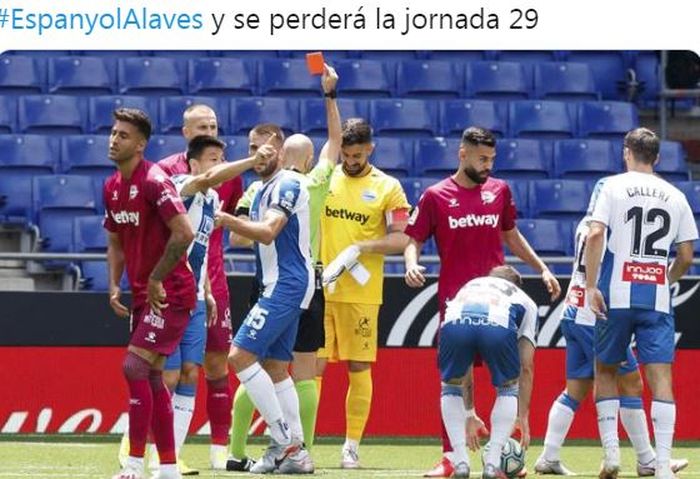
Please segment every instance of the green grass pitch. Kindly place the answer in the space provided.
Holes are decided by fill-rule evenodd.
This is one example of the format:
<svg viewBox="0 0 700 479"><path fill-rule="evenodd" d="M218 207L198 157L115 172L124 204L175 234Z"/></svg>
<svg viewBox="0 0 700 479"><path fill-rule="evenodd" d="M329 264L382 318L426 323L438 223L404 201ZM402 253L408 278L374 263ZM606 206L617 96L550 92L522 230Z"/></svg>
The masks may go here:
<svg viewBox="0 0 700 479"><path fill-rule="evenodd" d="M0 438L0 479L53 478L109 478L118 471L116 455L118 446L116 437L50 437L34 436L17 441L17 437L5 436ZM360 447L360 457L364 469L356 471L346 471L338 469L340 440L323 438L314 448L312 452L317 468L316 476L328 478L402 478L419 477L440 457L440 446L436 440L370 439ZM596 442L574 442L565 446L562 452L562 458L567 466L583 478L597 477L601 454L601 449ZM182 453L189 466L201 469L199 478L254 477L248 474L208 471L208 446L198 441L187 445ZM700 478L700 450L698 443L678 443L674 450L674 457L687 457L692 463L680 476L684 478ZM622 462L622 477L636 477L633 450L624 443ZM534 462L541 449L541 445L535 444L527 451L526 460L530 472L529 477L534 477L532 470ZM257 440L247 448L250 455L259 456L264 448L264 443ZM481 463L478 455L472 455L472 477L480 477Z"/></svg>

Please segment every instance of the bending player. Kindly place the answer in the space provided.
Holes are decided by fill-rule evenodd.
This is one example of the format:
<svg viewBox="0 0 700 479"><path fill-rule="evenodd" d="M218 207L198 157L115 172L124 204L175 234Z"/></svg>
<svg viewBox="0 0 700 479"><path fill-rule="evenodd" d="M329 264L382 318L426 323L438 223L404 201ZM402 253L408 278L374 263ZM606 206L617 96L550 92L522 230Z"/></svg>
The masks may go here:
<svg viewBox="0 0 700 479"><path fill-rule="evenodd" d="M321 82L325 97L328 131L328 139L319 156L317 164L311 169L314 157L313 143L306 135L296 134L285 139L281 154L281 160L284 168L304 174L308 178L307 187L309 194L311 255L316 268L316 289L308 309L302 312L296 341L293 350L294 357L291 372L300 401L300 417L303 428L305 446L310 450L313 445L319 395L315 379L316 371L316 353L324 343L323 317L324 313L324 299L319 265L320 235L320 215L328 190L330 177L335 167L339 153L341 137L340 115L337 105L335 88L339 77L331 66L325 64ZM244 386L239 386L234 396L233 419L230 450L231 454L227 463L227 471L248 471L254 462L244 452L254 412L254 405L247 394ZM236 216L248 216L252 199L262 183L257 181L250 185L237 205ZM249 246L248 242L236 235L231 235L232 246ZM251 148L257 148L255 135L251 135Z"/></svg>
<svg viewBox="0 0 700 479"><path fill-rule="evenodd" d="M617 367L625 360L630 339L635 336L639 360L643 363L652 394L651 412L656 446L656 464L655 477L662 479L675 477L671 464L671 453L676 417L671 368L674 356L675 328L669 285L679 280L693 262L693 241L699 237L691 208L682 192L653 173L654 166L659 160L660 140L652 131L645 128L637 128L628 133L624 140L623 157L628 172L607 178L596 192L584 254L586 277L586 293L591 309L597 316L594 348L596 352L595 389L599 431L604 450L600 479L613 479L617 477L620 465L618 418L620 403L617 386ZM669 254L673 243L676 248L676 257L669 265Z"/></svg>
<svg viewBox="0 0 700 479"><path fill-rule="evenodd" d="M271 442L265 454L249 471L255 473L312 473L315 467L303 445L303 432L299 416L299 399L288 370L301 311L309 306L314 290L314 272L310 257L309 222L309 198L304 176L281 168L278 152L282 141L276 137L282 133L276 125L260 125L253 129L263 142L257 152L265 159L254 168L264 182L252 202L250 221L223 213L218 214L221 223L235 233L255 241L256 262L259 266L257 274L262 291L257 302L250 311L237 333L229 357L230 363L257 408L270 428Z"/></svg>
<svg viewBox="0 0 700 479"><path fill-rule="evenodd" d="M584 249L589 230L591 208L577 226L575 241L575 261L561 319L561 329L566 342L566 388L551 406L543 451L535 463L535 471L540 474L574 475L561 462L560 451L580 404L592 389L594 374L594 340L595 316L591 310L585 292L585 281ZM641 399L643 384L636 357L629 346L625 360L618 368L617 384L620 391L620 418L637 456L637 476L654 476L656 467L656 457L650 442L646 416ZM671 468L674 473L687 467L688 460L671 460ZM594 190L599 192L604 180L600 180Z"/></svg>
<svg viewBox="0 0 700 479"><path fill-rule="evenodd" d="M423 245L431 236L435 238L441 262L441 268L438 283L438 294L439 320L443 321L446 302L457 294L461 286L474 278L487 275L492 268L504 263L504 244L516 255L539 272L553 300L561 293L559 283L519 231L515 222L517 213L509 186L505 181L491 177L491 171L496 160L496 139L492 132L480 127L469 127L463 132L455 174L427 188L410 217L406 232L410 240L404 251L406 269L405 280L408 286L419 289L425 284L424 267L419 264L420 253ZM429 477L450 477L453 470L452 447L442 423L443 458L424 476ZM467 408L473 404L472 374L470 369L465 379L468 393L466 398ZM466 420L466 409L461 407L451 413L452 418L461 415L463 424Z"/></svg>
<svg viewBox="0 0 700 479"><path fill-rule="evenodd" d="M441 412L453 450L455 467L452 477L468 478L470 470L464 419L461 414L455 416L451 413L463 406L462 379L472 366L476 353L484 360L490 372L497 396L491 412L490 448L485 455L483 479L506 479L506 474L499 468L502 451L518 419L522 433L521 444L526 449L529 444L529 412L534 370L533 362L536 343L537 305L520 289L521 279L517 271L508 265L493 268L488 277L479 277L468 282L447 305L444 322L440 325L440 341L438 347L439 368L442 381ZM467 421L470 432L468 442L470 449L477 450L479 441L477 431L481 425L473 410Z"/></svg>
<svg viewBox="0 0 700 479"><path fill-rule="evenodd" d="M129 317L130 311L120 302L121 292L119 285L125 266L133 294L132 332L122 368L129 387L129 453L122 470L114 479L141 479L144 475L144 455L148 431L152 430L161 463L156 479L176 479L181 477L176 467L171 396L163 381L162 369L166 358L178 345L188 324L191 310L195 307L196 293L194 278L187 264L185 253L194 236L185 208L172 183L158 166L145 160L143 154L151 132L149 117L141 110L123 108L114 112L115 121L111 132L109 158L117 165L117 172L106 180L102 194L106 208L104 226L108 231L109 294L111 307L120 317Z"/></svg>

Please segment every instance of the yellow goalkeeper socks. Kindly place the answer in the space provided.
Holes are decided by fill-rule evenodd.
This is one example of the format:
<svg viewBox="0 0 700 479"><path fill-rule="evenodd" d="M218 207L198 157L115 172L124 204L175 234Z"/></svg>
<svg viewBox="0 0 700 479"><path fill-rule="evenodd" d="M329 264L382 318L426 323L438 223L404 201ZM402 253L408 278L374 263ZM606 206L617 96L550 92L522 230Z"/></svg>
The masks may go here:
<svg viewBox="0 0 700 479"><path fill-rule="evenodd" d="M349 372L349 386L346 398L346 437L357 442L361 440L369 415L372 397L372 382L371 369L358 372Z"/></svg>

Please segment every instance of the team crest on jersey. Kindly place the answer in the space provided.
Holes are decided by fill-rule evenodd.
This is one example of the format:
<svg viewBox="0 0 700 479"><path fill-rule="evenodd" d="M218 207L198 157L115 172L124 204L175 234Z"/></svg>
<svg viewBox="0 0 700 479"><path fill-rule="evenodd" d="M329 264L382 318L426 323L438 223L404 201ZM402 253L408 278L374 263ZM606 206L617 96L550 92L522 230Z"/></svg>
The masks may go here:
<svg viewBox="0 0 700 479"><path fill-rule="evenodd" d="M455 198L451 198L449 202L448 207L452 208L460 206L459 205L459 203L457 199ZM482 200L483 198L483 192L482 194Z"/></svg>
<svg viewBox="0 0 700 479"><path fill-rule="evenodd" d="M414 225L416 221L419 214L419 208L420 207L416 206L412 209L408 222L409 225Z"/></svg>
<svg viewBox="0 0 700 479"><path fill-rule="evenodd" d="M366 190L362 192L361 196L362 200L366 202L370 202L373 201L377 199L377 195L374 191L368 190Z"/></svg>
<svg viewBox="0 0 700 479"><path fill-rule="evenodd" d="M481 199L483 204L486 205L491 204L495 201L496 197L496 194L490 191L482 191L481 194Z"/></svg>
<svg viewBox="0 0 700 479"><path fill-rule="evenodd" d="M161 174L156 174L155 176L155 180L162 183L163 182L165 181L165 176Z"/></svg>
<svg viewBox="0 0 700 479"><path fill-rule="evenodd" d="M129 199L131 200L135 199L138 194L138 189L136 185L131 185L129 192Z"/></svg>
<svg viewBox="0 0 700 479"><path fill-rule="evenodd" d="M116 190L114 190L112 194L112 200L114 201L118 200L118 191Z"/></svg>

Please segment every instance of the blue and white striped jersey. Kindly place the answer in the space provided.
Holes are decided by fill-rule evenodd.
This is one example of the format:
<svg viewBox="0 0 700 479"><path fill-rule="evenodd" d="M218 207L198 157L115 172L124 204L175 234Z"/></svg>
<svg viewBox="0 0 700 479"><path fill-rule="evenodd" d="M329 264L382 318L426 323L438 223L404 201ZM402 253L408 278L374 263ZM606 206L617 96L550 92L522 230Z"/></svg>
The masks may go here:
<svg viewBox="0 0 700 479"><path fill-rule="evenodd" d="M561 319L573 321L578 324L589 326L594 326L596 319L595 315L590 308L588 300L586 296L586 280L584 258L584 252L586 241L589 231L590 216L586 216L578 224L575 235L575 249L573 269L569 285L565 299L565 305L562 311Z"/></svg>
<svg viewBox="0 0 700 479"><path fill-rule="evenodd" d="M273 297L282 303L295 305L303 309L307 309L314 292L314 272L311 259L310 246L309 194L306 185L307 179L301 174L287 170L280 170L277 174L262 185L255 195L250 211L250 216L253 221L261 221L269 210L276 210L287 216L287 223L274 241L268 245L256 242L254 246L256 255L258 281L262 286L262 295L269 298Z"/></svg>
<svg viewBox="0 0 700 479"><path fill-rule="evenodd" d="M669 254L672 244L698 239L698 233L691 209L685 196L675 187L656 175L637 172L628 172L606 178L599 190L592 206L591 220L607 225L607 243L602 260L598 285L610 310L636 308L671 313L671 300L668 279Z"/></svg>
<svg viewBox="0 0 700 479"><path fill-rule="evenodd" d="M526 293L509 281L495 277L487 276L473 279L464 285L453 299L446 302L445 324L451 321L459 321L467 318L481 317L491 325L506 328L516 333L519 338L524 337L536 346L536 334L538 313L536 304Z"/></svg>
<svg viewBox="0 0 700 479"><path fill-rule="evenodd" d="M190 245L187 252L189 263L194 275L197 287L197 300L204 300L204 286L207 274L207 255L210 237L214 227L214 214L219 208L219 198L217 192L210 188L206 193L198 192L193 196L184 196L181 191L194 177L188 174L183 174L170 177L183 201L195 235L194 241Z"/></svg>

